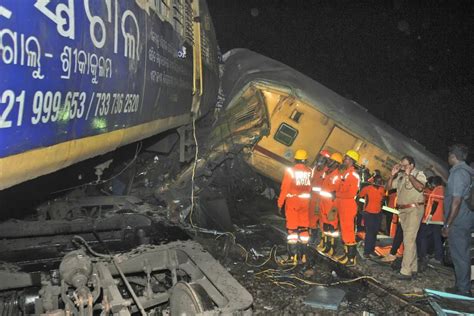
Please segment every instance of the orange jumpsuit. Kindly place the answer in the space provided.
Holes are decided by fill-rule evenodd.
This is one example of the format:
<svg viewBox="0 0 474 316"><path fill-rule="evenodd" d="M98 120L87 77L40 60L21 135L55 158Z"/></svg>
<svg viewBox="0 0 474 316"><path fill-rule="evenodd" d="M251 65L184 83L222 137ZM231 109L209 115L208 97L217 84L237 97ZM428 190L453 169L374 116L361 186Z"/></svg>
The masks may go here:
<svg viewBox="0 0 474 316"><path fill-rule="evenodd" d="M316 229L318 221L320 220L320 211L319 206L320 194L322 183L326 174L327 167L325 167L321 170L313 170L313 174L311 183L312 189L311 197L309 207L309 227L312 229Z"/></svg>
<svg viewBox="0 0 474 316"><path fill-rule="evenodd" d="M352 166L342 172L341 179L336 190L336 198L335 202L340 221L341 233L344 244L349 245L353 245L356 243L355 236L355 225L354 220L357 213L357 205L355 200L360 184L360 178L354 167Z"/></svg>
<svg viewBox="0 0 474 316"><path fill-rule="evenodd" d="M328 215L329 213L335 206L333 198L331 195L336 189L338 187L340 179L340 174L338 168L326 175L321 185L320 200L320 205L319 203L320 211L320 217L322 225L327 224L331 225L336 230L338 225L338 220L337 213L332 214L333 218L329 220Z"/></svg>
<svg viewBox="0 0 474 316"><path fill-rule="evenodd" d="M425 213L422 219L422 223L427 223L427 220L432 210L433 203L436 202L438 203L436 209L429 222L433 222L441 225L444 221L444 186L436 186L430 193L428 197L425 209Z"/></svg>
<svg viewBox="0 0 474 316"><path fill-rule="evenodd" d="M282 208L285 203L286 226L288 231L288 243L295 243L299 242L306 243L309 241L309 234L308 230L309 224L309 203L311 195L311 181L312 169L302 164L296 164L294 167L288 168L285 172L281 186L280 194L278 200L278 207Z"/></svg>

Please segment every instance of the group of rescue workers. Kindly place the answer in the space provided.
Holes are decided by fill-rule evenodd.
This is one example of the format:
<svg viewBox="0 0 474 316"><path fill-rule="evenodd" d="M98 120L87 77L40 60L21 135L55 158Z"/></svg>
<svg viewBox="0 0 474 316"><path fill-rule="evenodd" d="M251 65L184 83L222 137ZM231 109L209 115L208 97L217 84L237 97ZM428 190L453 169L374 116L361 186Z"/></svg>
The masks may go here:
<svg viewBox="0 0 474 316"><path fill-rule="evenodd" d="M321 233L321 239L316 249L328 256L333 256L335 252L335 234L340 226L340 233L344 246L344 253L334 259L345 265L356 265L356 242L354 221L357 214L357 203L355 199L359 191L360 183L360 177L355 167L359 159L359 153L353 150L347 151L345 155L338 153L331 154L327 151L322 151L314 168L307 166L308 153L304 150L297 150L294 157L295 165L285 171L278 200L279 212L285 206L286 225L288 232L287 240L289 255L294 262L307 261L307 246L311 238L314 239L318 226Z"/></svg>
<svg viewBox="0 0 474 316"><path fill-rule="evenodd" d="M381 227L383 216L382 211L383 203L388 204L383 208L391 212L398 213L397 209L408 208L411 204L397 204L397 189L385 188L381 174L377 169L372 176L366 177L356 167L360 157L358 152L350 150L343 155L337 152L332 154L326 150L320 152L314 168L307 166L308 156L306 150L298 150L295 155L295 165L285 171L278 200L279 213L285 205L286 226L288 231L287 239L289 255L294 263L307 261L307 246L317 238L316 233L320 231L320 243L315 247L317 251L336 260L342 264L352 266L356 264L356 234L364 239L364 258L371 259L382 256L382 262L393 262L403 251L403 231L396 215L389 213L388 219L392 222L388 226L386 232L394 238L393 245L384 247L376 247L377 235ZM429 178L421 193L425 199L418 204L426 206L419 230L414 232L418 251L418 257L423 264L427 263L428 240L433 241L435 258L438 262L442 262L443 250L441 232L443 221L443 205L444 191L443 180L438 176ZM336 257L335 239L340 234L344 249L344 253ZM360 222L364 228L363 232L356 232L356 222ZM362 206L360 220L356 221L359 205ZM362 183L361 176L367 180Z"/></svg>
<svg viewBox="0 0 474 316"><path fill-rule="evenodd" d="M294 157L296 164L285 171L278 200L279 213L285 210L289 259L294 264L310 262L309 251L314 246L318 252L348 266L356 265L357 249L356 236L364 240L363 258L391 262L398 257L402 257L398 272L395 277L400 280L412 280L427 267L428 248L433 249L434 263L442 264L444 256L443 237L448 239L451 259L455 270L455 286L445 291L471 297L471 259L470 255L471 233L474 229L474 170L465 163L469 151L466 145L456 144L449 148L448 162L452 166L446 187L441 177L437 176L426 177L423 171L417 169L413 157L405 156L391 169L391 174L385 184L378 169L371 175L366 168L357 166L360 156L357 151L349 150L343 155L336 152L332 154L326 150L320 152L312 169L307 165L308 155L304 149L297 150ZM392 244L386 247L376 246L377 235L380 230L383 217L382 209L386 210L387 225L385 232L393 238ZM342 254L337 255L335 238L340 235L344 250ZM319 231L320 241L316 246Z"/></svg>

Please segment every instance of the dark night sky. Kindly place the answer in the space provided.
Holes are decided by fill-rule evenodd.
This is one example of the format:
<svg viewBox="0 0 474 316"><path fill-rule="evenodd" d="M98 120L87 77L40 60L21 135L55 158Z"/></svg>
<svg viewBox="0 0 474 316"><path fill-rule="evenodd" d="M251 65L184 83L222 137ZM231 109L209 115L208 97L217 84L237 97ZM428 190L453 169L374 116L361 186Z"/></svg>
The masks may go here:
<svg viewBox="0 0 474 316"><path fill-rule="evenodd" d="M375 1L246 0L207 0L222 52L239 47L248 48L282 62L304 73L342 95L363 105L373 114L423 145L445 161L446 147L453 142L462 142L474 149L474 1L413 1L407 0Z"/></svg>

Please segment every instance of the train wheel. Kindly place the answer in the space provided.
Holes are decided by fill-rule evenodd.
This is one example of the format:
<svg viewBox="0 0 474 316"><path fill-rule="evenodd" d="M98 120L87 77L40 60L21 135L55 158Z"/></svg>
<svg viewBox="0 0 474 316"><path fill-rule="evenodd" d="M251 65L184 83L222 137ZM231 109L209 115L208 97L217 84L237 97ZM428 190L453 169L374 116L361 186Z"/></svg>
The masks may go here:
<svg viewBox="0 0 474 316"><path fill-rule="evenodd" d="M173 287L170 299L170 316L195 315L207 311L212 310L214 306L212 301L202 286L198 284L192 284L184 282L179 282Z"/></svg>

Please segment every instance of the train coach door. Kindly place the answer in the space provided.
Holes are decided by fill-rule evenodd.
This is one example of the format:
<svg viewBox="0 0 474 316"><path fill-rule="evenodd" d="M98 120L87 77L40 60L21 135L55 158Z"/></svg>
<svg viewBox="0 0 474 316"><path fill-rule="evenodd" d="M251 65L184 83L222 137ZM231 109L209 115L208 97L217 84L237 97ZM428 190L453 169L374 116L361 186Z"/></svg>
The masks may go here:
<svg viewBox="0 0 474 316"><path fill-rule="evenodd" d="M360 140L351 134L345 131L337 126L334 126L331 132L322 147L322 149L326 149L333 153L334 152L339 152L343 154L348 150L353 149L358 150L361 144Z"/></svg>

